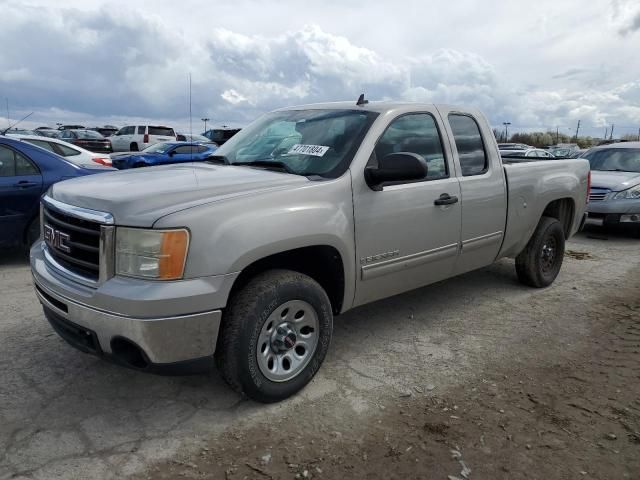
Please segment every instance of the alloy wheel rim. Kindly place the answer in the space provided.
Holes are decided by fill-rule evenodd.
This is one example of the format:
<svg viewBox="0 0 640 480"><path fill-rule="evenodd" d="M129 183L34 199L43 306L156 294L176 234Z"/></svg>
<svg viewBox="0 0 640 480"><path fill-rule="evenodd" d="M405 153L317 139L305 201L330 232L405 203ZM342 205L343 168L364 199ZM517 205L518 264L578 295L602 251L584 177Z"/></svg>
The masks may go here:
<svg viewBox="0 0 640 480"><path fill-rule="evenodd" d="M543 243L541 254L541 261L542 269L544 273L548 273L553 270L555 266L557 255L557 243L555 237L551 236L548 236Z"/></svg>
<svg viewBox="0 0 640 480"><path fill-rule="evenodd" d="M262 374L268 379L275 382L283 382L293 379L303 371L313 356L317 347L319 336L319 323L318 316L314 308L307 302L300 300L292 300L282 304L275 309L265 321L261 329L256 348L256 356L258 365Z"/></svg>

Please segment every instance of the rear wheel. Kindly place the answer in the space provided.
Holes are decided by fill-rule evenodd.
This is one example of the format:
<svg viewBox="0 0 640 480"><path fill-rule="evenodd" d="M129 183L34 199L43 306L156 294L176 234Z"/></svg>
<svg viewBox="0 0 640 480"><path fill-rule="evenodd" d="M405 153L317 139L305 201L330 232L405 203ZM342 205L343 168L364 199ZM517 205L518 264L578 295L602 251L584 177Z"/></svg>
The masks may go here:
<svg viewBox="0 0 640 480"><path fill-rule="evenodd" d="M520 282L533 287L540 288L545 287L553 283L559 272L563 261L565 245L564 231L560 223L557 219L549 217L542 217L533 235L525 248L516 258L516 271Z"/></svg>
<svg viewBox="0 0 640 480"><path fill-rule="evenodd" d="M330 302L326 293L314 279L297 272L282 270L271 270L258 275L233 296L226 310L216 352L216 361L225 380L237 391L257 401L268 403L282 400L296 393L311 380L324 360L331 338L333 318Z"/></svg>
<svg viewBox="0 0 640 480"><path fill-rule="evenodd" d="M139 148L137 143L134 142L130 144L130 151L139 151Z"/></svg>

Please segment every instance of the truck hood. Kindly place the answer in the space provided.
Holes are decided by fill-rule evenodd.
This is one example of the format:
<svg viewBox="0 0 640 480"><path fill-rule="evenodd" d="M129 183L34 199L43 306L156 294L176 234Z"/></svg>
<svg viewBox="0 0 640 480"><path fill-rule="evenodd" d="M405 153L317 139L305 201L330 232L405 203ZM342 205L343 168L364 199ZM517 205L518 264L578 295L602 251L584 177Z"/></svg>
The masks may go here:
<svg viewBox="0 0 640 480"><path fill-rule="evenodd" d="M640 173L634 172L602 171L593 170L591 171L592 179L592 187L606 189L613 191L621 191L632 187L640 183Z"/></svg>
<svg viewBox="0 0 640 480"><path fill-rule="evenodd" d="M182 210L207 203L220 201L240 196L257 195L276 189L285 189L310 183L307 177L248 167L216 165L204 163L185 163L115 172L69 180L55 184L49 195L61 202L80 207L111 213L117 225L149 227L161 217Z"/></svg>

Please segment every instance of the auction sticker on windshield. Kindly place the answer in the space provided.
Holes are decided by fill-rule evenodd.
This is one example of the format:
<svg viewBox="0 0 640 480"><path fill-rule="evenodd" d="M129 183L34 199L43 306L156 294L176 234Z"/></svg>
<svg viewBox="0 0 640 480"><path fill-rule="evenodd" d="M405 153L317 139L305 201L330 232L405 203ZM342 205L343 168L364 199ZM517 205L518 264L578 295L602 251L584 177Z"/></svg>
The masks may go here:
<svg viewBox="0 0 640 480"><path fill-rule="evenodd" d="M288 153L291 154L301 154L322 157L327 152L330 147L326 146L314 145L296 144L291 147Z"/></svg>

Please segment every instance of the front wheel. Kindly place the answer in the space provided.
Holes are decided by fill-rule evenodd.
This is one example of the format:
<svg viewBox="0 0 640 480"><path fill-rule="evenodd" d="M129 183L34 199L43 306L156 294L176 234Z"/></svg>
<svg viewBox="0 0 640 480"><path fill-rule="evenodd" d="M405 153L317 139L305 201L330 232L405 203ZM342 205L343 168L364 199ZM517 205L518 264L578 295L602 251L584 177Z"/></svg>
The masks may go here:
<svg viewBox="0 0 640 480"><path fill-rule="evenodd" d="M565 243L564 229L557 219L549 217L542 217L533 235L525 248L516 258L516 272L521 283L538 288L549 286L557 277L563 262Z"/></svg>
<svg viewBox="0 0 640 480"><path fill-rule="evenodd" d="M256 276L234 295L226 309L216 352L216 361L223 376L232 388L254 400L267 403L280 401L298 392L313 378L325 358L332 334L333 318L330 301L325 291L315 280L301 273L284 270L271 270Z"/></svg>

